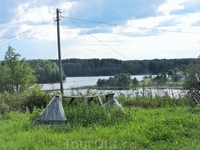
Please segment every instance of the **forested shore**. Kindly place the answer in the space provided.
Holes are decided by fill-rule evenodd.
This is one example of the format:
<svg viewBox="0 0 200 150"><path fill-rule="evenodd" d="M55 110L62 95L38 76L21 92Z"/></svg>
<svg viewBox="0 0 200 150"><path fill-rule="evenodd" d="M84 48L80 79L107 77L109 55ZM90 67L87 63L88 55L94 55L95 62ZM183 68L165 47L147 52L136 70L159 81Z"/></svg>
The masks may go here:
<svg viewBox="0 0 200 150"><path fill-rule="evenodd" d="M63 80L65 80L66 76L68 77L93 76L113 76L117 74L124 73L128 73L132 75L150 75L162 73L166 73L170 70L179 70L184 72L188 66L188 65L192 63L195 64L197 63L197 58L170 59L164 59L142 60L130 60L124 61L126 60L108 59L100 59L96 58L90 59L82 59L72 58L70 59L63 59L62 61L63 75ZM33 60L24 60L25 64L29 65L33 70L35 75L37 76L37 83L52 83L59 82L59 65L58 60L52 59L47 60L43 59L35 59ZM4 65L4 61L0 62L3 66Z"/></svg>
<svg viewBox="0 0 200 150"><path fill-rule="evenodd" d="M80 59L72 58L70 59L63 59L62 61L62 65L64 74L64 78L65 76L69 77L86 76L112 76L116 74L124 73L128 73L132 75L155 74L161 73L164 72L168 72L171 68L172 70L177 69L182 71L186 71L185 70L190 63L192 63L196 64L197 60L197 59L193 58L175 59L164 59L142 60L132 60L124 61L126 60L108 59L96 59L98 58L90 59ZM59 81L59 77L58 60L45 60L37 59L35 60L27 60L27 63L31 65L35 71L35 74L39 76L38 81L39 83Z"/></svg>

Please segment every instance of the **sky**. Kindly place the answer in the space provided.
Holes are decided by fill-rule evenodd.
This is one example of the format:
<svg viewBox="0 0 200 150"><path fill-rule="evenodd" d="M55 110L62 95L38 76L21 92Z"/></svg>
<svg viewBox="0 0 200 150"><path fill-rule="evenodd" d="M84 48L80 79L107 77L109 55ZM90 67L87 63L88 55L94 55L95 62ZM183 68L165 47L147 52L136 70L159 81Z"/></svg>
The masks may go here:
<svg viewBox="0 0 200 150"><path fill-rule="evenodd" d="M56 9L60 9L60 32L61 54L61 59L67 59L74 58L85 59L100 58L98 59L110 58L122 60L171 59L188 58L198 58L200 51L200 0L109 0L50 0L1 0L0 5L0 60L3 60L6 52L9 46L13 47L17 53L27 60L32 59L58 59L57 32Z"/></svg>

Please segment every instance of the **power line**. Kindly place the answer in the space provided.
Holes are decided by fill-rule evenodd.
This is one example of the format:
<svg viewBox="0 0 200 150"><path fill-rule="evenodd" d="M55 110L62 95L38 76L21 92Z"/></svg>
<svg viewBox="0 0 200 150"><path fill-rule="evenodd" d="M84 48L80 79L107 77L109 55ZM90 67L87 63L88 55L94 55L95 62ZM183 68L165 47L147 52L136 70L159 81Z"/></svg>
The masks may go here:
<svg viewBox="0 0 200 150"><path fill-rule="evenodd" d="M200 34L200 33L196 32L192 32L180 31L169 30L154 28L141 27L133 26L125 26L123 27L135 28L139 29L152 30L164 32L171 32L178 33L193 34ZM80 21L93 23L97 24L101 24L113 26L119 26L119 24L114 24L102 22L96 21L87 20L83 19L74 18L65 16L65 18L69 19L74 20Z"/></svg>
<svg viewBox="0 0 200 150"><path fill-rule="evenodd" d="M89 35L101 43L105 46L107 47L113 51L114 51L125 58L129 60L131 60L129 58L123 55L117 51L115 50L111 47L100 40L87 31L76 23L69 18L68 19L78 27L88 34Z"/></svg>
<svg viewBox="0 0 200 150"><path fill-rule="evenodd" d="M49 20L35 27L20 33L17 35L11 37L5 40L1 41L0 42L0 43L4 43L0 45L0 47L9 43L18 39L18 37L21 37L26 35L30 33L32 33L37 30L43 27L52 22L52 18L51 20Z"/></svg>
<svg viewBox="0 0 200 150"><path fill-rule="evenodd" d="M47 21L41 24L40 25L25 31L20 33L17 35L11 37L7 39L0 42L1 43L8 41L11 39L15 38L19 36L23 36L29 33L33 32L38 29L50 23L52 21L48 20L50 21Z"/></svg>

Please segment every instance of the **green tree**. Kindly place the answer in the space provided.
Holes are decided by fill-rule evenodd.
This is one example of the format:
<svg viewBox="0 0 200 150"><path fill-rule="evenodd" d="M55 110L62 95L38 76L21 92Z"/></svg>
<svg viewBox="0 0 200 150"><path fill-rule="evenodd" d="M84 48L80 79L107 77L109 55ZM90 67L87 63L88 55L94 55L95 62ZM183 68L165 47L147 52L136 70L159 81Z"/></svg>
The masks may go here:
<svg viewBox="0 0 200 150"><path fill-rule="evenodd" d="M102 87L107 85L107 80L105 79L98 79L97 84L98 87Z"/></svg>
<svg viewBox="0 0 200 150"><path fill-rule="evenodd" d="M98 79L97 84L97 86L101 87L102 86L129 86L131 82L131 78L130 74L120 73L122 74L117 74L113 77L109 77L109 79Z"/></svg>
<svg viewBox="0 0 200 150"><path fill-rule="evenodd" d="M54 83L60 81L59 68L57 64L55 63L57 62L53 62L49 60L39 60L35 63L32 62L28 62L32 65L35 72L35 76L36 75L38 76L37 83ZM67 79L66 78L66 74L65 76L64 71L62 71L63 73L63 80Z"/></svg>
<svg viewBox="0 0 200 150"><path fill-rule="evenodd" d="M131 82L131 78L130 74L126 73L128 74L122 73L118 74L117 73L114 77L114 79L117 84L117 86L129 86Z"/></svg>
<svg viewBox="0 0 200 150"><path fill-rule="evenodd" d="M139 82L135 76L134 79L132 81L133 86L136 87L139 83Z"/></svg>
<svg viewBox="0 0 200 150"><path fill-rule="evenodd" d="M174 74L174 72L171 68L168 72L168 74L171 78Z"/></svg>
<svg viewBox="0 0 200 150"><path fill-rule="evenodd" d="M149 69L152 74L157 74L158 72L158 65L157 61L153 60L149 62Z"/></svg>
<svg viewBox="0 0 200 150"><path fill-rule="evenodd" d="M6 52L4 60L4 65L0 67L0 92L5 91L12 92L17 91L22 91L33 85L36 81L36 76L33 75L33 69L32 69L27 65L25 65L24 60L26 59L19 59L21 54L15 53L15 49L14 49L10 46L9 46L7 51Z"/></svg>
<svg viewBox="0 0 200 150"><path fill-rule="evenodd" d="M8 82L9 81L10 81L9 75L6 73L10 72L8 70L8 68L1 66L0 67L0 92L5 91L9 90L7 89L12 89L11 86L11 84L7 84Z"/></svg>
<svg viewBox="0 0 200 150"><path fill-rule="evenodd" d="M197 60L197 63L192 63L187 67L186 72L185 70L187 77L186 75L186 79L184 83L184 88L186 89L195 88L199 90L200 90L200 86L198 84L197 78L195 77L195 73L196 74L200 75L200 54Z"/></svg>
<svg viewBox="0 0 200 150"><path fill-rule="evenodd" d="M174 82L178 82L179 80L178 76L174 76L173 80Z"/></svg>
<svg viewBox="0 0 200 150"><path fill-rule="evenodd" d="M156 75L156 77L151 80L158 83L156 84L164 84L167 80L166 72L165 74L163 71L163 73Z"/></svg>
<svg viewBox="0 0 200 150"><path fill-rule="evenodd" d="M179 72L179 70L180 69L176 68L174 70L175 73Z"/></svg>

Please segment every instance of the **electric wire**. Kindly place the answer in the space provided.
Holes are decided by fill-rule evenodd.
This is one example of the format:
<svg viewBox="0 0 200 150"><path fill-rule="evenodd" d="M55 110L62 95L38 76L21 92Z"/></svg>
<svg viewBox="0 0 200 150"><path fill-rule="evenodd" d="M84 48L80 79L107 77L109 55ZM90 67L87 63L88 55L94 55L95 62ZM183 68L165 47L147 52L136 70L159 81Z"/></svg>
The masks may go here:
<svg viewBox="0 0 200 150"><path fill-rule="evenodd" d="M35 27L20 33L16 35L2 41L0 41L0 43L4 43L0 45L0 47L9 43L18 39L18 37L21 37L34 32L35 31L51 23L52 22L52 18L51 20L49 20L45 22L44 22L41 24Z"/></svg>
<svg viewBox="0 0 200 150"><path fill-rule="evenodd" d="M76 18L65 16L63 17L66 18L69 20L79 28L83 30L86 33L98 41L102 44L110 49L115 52L127 59L129 60L129 58L123 55L108 45L103 42L93 35L86 30L75 22L73 20L81 21L84 22L88 22L98 24L102 24L112 26L121 26L118 24L106 23L104 22L88 20ZM33 32L43 27L52 22L52 18L51 20L45 22L41 24L40 25L33 28L25 31L2 41L0 41L0 43L4 43L0 45L0 47L9 43L18 39L18 37L21 37ZM140 29L151 30L163 32L172 32L177 33L194 34L200 34L200 33L196 32L192 32L178 31L169 30L154 28L141 27L131 26L122 26L124 27L135 28Z"/></svg>
<svg viewBox="0 0 200 150"><path fill-rule="evenodd" d="M131 26L124 26L122 27L133 28L142 29L149 30L153 30L163 32L171 32L178 33L193 34L200 34L199 32L191 32L181 31L169 30L154 28L141 27ZM101 24L113 26L121 26L118 24L114 24L97 21L94 21L82 19L75 18L66 16L64 17L72 20L75 20L84 22L88 22L97 24Z"/></svg>
<svg viewBox="0 0 200 150"><path fill-rule="evenodd" d="M97 38L87 31L79 25L70 19L68 18L71 22L81 29L89 35L98 41L102 44L107 47L113 51L117 53L123 57L129 60L130 60L130 59L117 51L108 45L106 44L102 41Z"/></svg>
<svg viewBox="0 0 200 150"><path fill-rule="evenodd" d="M25 31L18 34L7 39L0 42L1 43L8 41L11 39L21 36L23 36L32 32L33 32L38 29L50 23L52 21L47 21L45 22L40 25Z"/></svg>

